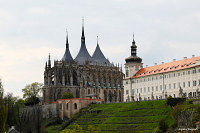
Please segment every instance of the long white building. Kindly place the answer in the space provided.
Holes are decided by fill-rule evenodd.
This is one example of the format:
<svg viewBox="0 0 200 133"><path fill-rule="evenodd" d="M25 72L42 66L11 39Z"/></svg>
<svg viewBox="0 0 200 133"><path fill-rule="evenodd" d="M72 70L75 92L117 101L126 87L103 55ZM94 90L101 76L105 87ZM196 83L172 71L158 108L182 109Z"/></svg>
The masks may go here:
<svg viewBox="0 0 200 133"><path fill-rule="evenodd" d="M124 101L128 102L129 101L152 100L160 99L164 99L168 97L169 96L176 97L180 97L184 96L186 97L193 98L199 96L200 86L200 56L196 57L192 55L192 58L187 58L185 57L181 60L177 60L179 61L173 60L174 61L168 63L156 64L153 66L143 68L143 64L141 58L137 56L137 47L135 44L134 38L132 43L131 50L131 56L125 59L126 62L125 67L125 77L123 81L124 89Z"/></svg>

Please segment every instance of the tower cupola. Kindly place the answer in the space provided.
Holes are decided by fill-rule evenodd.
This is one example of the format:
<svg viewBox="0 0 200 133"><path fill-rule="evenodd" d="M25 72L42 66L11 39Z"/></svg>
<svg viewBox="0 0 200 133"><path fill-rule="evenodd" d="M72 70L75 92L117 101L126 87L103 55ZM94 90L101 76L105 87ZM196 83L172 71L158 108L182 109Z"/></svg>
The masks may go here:
<svg viewBox="0 0 200 133"><path fill-rule="evenodd" d="M126 63L134 62L139 63L143 62L142 61L142 59L141 58L137 56L137 47L135 43L134 36L133 34L133 41L131 47L131 56L125 59Z"/></svg>

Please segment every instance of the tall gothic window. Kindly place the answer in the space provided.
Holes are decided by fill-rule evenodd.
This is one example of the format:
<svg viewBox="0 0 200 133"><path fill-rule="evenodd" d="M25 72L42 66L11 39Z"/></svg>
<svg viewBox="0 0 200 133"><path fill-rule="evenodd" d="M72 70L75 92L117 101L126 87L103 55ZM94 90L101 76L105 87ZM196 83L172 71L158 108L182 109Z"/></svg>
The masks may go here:
<svg viewBox="0 0 200 133"><path fill-rule="evenodd" d="M130 71L126 70L126 77L129 77L129 72Z"/></svg>

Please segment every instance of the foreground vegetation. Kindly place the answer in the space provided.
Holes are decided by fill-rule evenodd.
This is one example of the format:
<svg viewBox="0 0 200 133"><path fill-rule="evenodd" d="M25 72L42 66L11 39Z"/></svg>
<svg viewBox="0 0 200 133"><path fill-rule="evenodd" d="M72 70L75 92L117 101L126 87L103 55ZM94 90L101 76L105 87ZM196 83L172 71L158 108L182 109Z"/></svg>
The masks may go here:
<svg viewBox="0 0 200 133"><path fill-rule="evenodd" d="M155 132L159 133L166 132L173 132L177 129L181 127L195 127L195 122L200 120L200 107L197 105L191 104L191 101L185 101L178 99L176 100L172 99L168 100L151 101L146 101L127 103L122 103L100 104L93 104L86 108L81 110L81 112L77 114L72 118L65 122L61 124L57 124L49 126L46 126L46 131L51 133L62 132L60 133L77 132L146 132L144 133L151 132ZM186 122L189 125L185 125ZM175 100L175 105L174 103Z"/></svg>

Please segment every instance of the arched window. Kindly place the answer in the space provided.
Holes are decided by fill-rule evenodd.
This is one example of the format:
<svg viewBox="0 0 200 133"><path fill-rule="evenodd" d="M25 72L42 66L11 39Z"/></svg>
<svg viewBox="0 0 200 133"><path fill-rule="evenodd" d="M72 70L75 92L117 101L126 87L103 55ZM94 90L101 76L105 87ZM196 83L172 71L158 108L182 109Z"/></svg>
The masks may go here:
<svg viewBox="0 0 200 133"><path fill-rule="evenodd" d="M74 103L74 109L77 109L78 107L77 103Z"/></svg>
<svg viewBox="0 0 200 133"><path fill-rule="evenodd" d="M60 109L62 109L62 104L60 104Z"/></svg>
<svg viewBox="0 0 200 133"><path fill-rule="evenodd" d="M68 102L66 105L66 110L68 110Z"/></svg>

